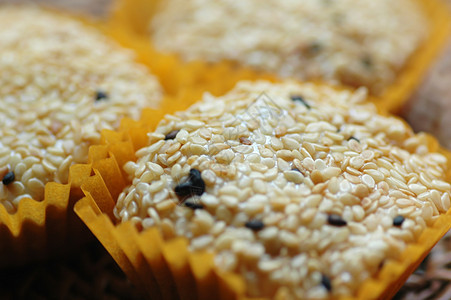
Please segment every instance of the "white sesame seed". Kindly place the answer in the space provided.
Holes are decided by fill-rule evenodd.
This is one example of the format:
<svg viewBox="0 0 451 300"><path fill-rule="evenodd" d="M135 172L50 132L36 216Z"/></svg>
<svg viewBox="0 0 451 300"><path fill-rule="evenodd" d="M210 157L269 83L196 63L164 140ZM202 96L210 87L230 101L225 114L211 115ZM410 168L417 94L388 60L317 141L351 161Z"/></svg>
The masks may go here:
<svg viewBox="0 0 451 300"><path fill-rule="evenodd" d="M362 182L368 186L369 188L373 189L375 186L375 180L370 176L366 174L365 173L362 177Z"/></svg>
<svg viewBox="0 0 451 300"><path fill-rule="evenodd" d="M340 168L334 167L328 167L324 169L323 169L322 173L321 173L324 179L324 180L328 180L337 177L340 173L341 175L342 170Z"/></svg>
<svg viewBox="0 0 451 300"><path fill-rule="evenodd" d="M285 178L289 181L299 184L303 182L304 178L304 176L298 171L285 171L284 174Z"/></svg>

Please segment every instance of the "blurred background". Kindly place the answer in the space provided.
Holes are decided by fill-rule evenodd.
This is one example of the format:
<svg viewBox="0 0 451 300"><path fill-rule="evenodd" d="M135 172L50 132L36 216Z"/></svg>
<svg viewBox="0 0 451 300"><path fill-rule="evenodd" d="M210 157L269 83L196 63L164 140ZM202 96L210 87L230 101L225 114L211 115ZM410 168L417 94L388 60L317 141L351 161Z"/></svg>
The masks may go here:
<svg viewBox="0 0 451 300"><path fill-rule="evenodd" d="M0 277L0 299L144 299L130 283L119 268L101 245L93 239L84 248L80 248L77 255L67 258L61 258L41 263L37 263L20 268L16 268L9 270L2 270ZM442 145L451 149L451 36L450 42L436 62L429 71L417 91L402 109L400 115L417 131L425 131L431 133L437 137ZM394 299L451 299L451 237L449 232L439 243L396 295ZM88 14L97 18L106 18L112 0L0 0L0 4L9 3L23 3L28 2L50 6L79 14ZM442 0L447 2L451 5L451 0Z"/></svg>

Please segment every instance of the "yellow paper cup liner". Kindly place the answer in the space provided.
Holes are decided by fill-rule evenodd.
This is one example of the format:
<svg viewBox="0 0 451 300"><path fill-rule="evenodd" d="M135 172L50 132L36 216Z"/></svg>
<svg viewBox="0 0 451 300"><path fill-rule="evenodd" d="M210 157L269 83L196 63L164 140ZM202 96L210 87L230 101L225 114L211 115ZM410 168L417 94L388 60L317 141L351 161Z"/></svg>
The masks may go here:
<svg viewBox="0 0 451 300"><path fill-rule="evenodd" d="M221 272L214 264L214 254L205 252L192 252L188 250L188 239L180 237L165 241L156 227L140 231L131 221L120 223L113 217L113 209L118 196L128 183L121 166L128 161L136 161L135 152L147 143L147 132L154 130L163 115L187 106L189 102L171 100L164 103L178 103L161 110L144 110L141 121L123 120L119 131L102 131L102 145L90 147L90 163L79 168L92 168L92 172L86 172L81 185L85 197L75 204L75 211L82 220L113 257L118 264L136 286L147 292L151 299L246 299L246 285L242 277L236 274ZM438 241L451 228L451 208L447 213L440 216L432 225L424 230L417 241L408 245L398 260L387 260L379 272L362 284L353 297L344 297L340 299L390 299ZM443 154L449 159L448 163L451 171L451 153L441 149L435 139L428 135L428 145L431 151L437 151ZM447 181L451 183L451 172L447 173ZM277 295L277 299L284 299L283 295Z"/></svg>
<svg viewBox="0 0 451 300"><path fill-rule="evenodd" d="M158 8L158 3L162 0L116 0L109 25L113 35L124 45L135 48L144 62L161 77L163 85L168 88L168 92L176 93L179 88L188 86L195 87L201 90L207 90L216 95L220 94L234 86L235 82L229 79L227 75L233 73L242 79L253 79L254 75L266 77L270 75L264 75L225 61L217 64L210 64L200 61L184 63L175 55L167 54L159 52L153 47L148 29L149 22ZM442 49L449 37L451 25L450 8L441 0L413 0L419 3L430 24L430 34L409 58L394 81L379 96L378 105L385 110L392 112L397 112L413 93L425 75L428 68ZM129 42L132 35L135 42Z"/></svg>

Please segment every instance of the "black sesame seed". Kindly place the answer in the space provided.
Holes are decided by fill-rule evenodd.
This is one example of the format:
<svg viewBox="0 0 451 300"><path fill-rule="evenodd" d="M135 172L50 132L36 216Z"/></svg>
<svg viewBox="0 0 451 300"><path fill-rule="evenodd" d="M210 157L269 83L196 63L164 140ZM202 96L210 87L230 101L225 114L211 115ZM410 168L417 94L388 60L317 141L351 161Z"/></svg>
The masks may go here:
<svg viewBox="0 0 451 300"><path fill-rule="evenodd" d="M357 138L353 136L351 136L347 139L349 140L347 141L354 140L360 143L360 140Z"/></svg>
<svg viewBox="0 0 451 300"><path fill-rule="evenodd" d="M178 185L175 187L175 191L176 195L180 197L184 197L198 195L198 196L202 195L205 191L205 184L202 178L201 179L201 174L199 170L195 169L191 169L190 174L187 181Z"/></svg>
<svg viewBox="0 0 451 300"><path fill-rule="evenodd" d="M195 169L190 169L189 174L189 181L190 181L195 184L204 188L205 188L205 185L201 176L201 172L199 170Z"/></svg>
<svg viewBox="0 0 451 300"><path fill-rule="evenodd" d="M193 202L188 202L188 201L184 203L186 207L190 208L194 210L198 209L202 209L205 207L202 204Z"/></svg>
<svg viewBox="0 0 451 300"><path fill-rule="evenodd" d="M170 132L165 136L165 140L170 140L175 139L180 130L174 130Z"/></svg>
<svg viewBox="0 0 451 300"><path fill-rule="evenodd" d="M311 109L311 106L306 102L302 96L298 95L293 95L290 97L292 101L298 101L302 103L307 109Z"/></svg>
<svg viewBox="0 0 451 300"><path fill-rule="evenodd" d="M308 46L307 51L308 54L313 56L319 54L319 53L322 49L323 48L321 44L317 42L313 42Z"/></svg>
<svg viewBox="0 0 451 300"><path fill-rule="evenodd" d="M184 182L186 183L182 183L176 186L174 190L177 196L183 197L195 195L194 188L191 183L192 182Z"/></svg>
<svg viewBox="0 0 451 300"><path fill-rule="evenodd" d="M4 185L8 185L12 183L15 179L15 175L14 172L11 171L9 172L3 177L2 182Z"/></svg>
<svg viewBox="0 0 451 300"><path fill-rule="evenodd" d="M99 90L100 91L96 91L95 100L98 101L106 99L108 99L108 94L104 92Z"/></svg>
<svg viewBox="0 0 451 300"><path fill-rule="evenodd" d="M204 188L195 185L191 182L187 182L179 184L175 188L175 192L177 196L184 197L197 195L199 196L203 194L204 190Z"/></svg>
<svg viewBox="0 0 451 300"><path fill-rule="evenodd" d="M364 67L368 69L372 68L373 64L373 61L371 57L367 55L363 57L362 57L361 61Z"/></svg>
<svg viewBox="0 0 451 300"><path fill-rule="evenodd" d="M337 226L337 227L346 226L347 224L347 222L346 221L342 219L342 217L336 214L331 214L329 215L327 220L330 225Z"/></svg>
<svg viewBox="0 0 451 300"><path fill-rule="evenodd" d="M332 286L331 281L329 277L323 274L322 273L321 284L330 292L332 290Z"/></svg>
<svg viewBox="0 0 451 300"><path fill-rule="evenodd" d="M260 220L251 220L245 223L245 227L246 227L252 230L256 231L260 230L264 228L264 223Z"/></svg>
<svg viewBox="0 0 451 300"><path fill-rule="evenodd" d="M399 215L397 216L393 219L393 225L398 227L401 226L405 219L403 216Z"/></svg>

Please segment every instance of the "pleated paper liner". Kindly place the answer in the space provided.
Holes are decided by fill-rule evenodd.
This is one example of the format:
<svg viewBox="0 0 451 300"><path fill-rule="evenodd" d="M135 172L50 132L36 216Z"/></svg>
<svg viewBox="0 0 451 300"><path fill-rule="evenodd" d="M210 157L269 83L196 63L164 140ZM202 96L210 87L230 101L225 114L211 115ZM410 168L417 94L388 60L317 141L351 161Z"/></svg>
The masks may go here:
<svg viewBox="0 0 451 300"><path fill-rule="evenodd" d="M92 172L85 173L81 187L86 196L75 205L75 211L112 256L136 286L147 292L151 299L246 299L246 287L243 278L236 274L222 272L215 267L212 253L202 252L189 252L187 239L180 237L165 241L155 227L140 231L130 222L118 223L112 215L116 200L124 187L128 184L121 167L127 161L136 161L135 151L145 145L147 140L146 133L153 130L157 125L159 117L163 117L165 112L172 112L189 104L180 100L178 106L169 107L166 111L145 110L141 122L124 119L120 130L116 132L110 131L103 131L102 145L90 147L90 164L78 166L82 168L92 167ZM353 297L344 297L340 299L388 299L393 296L430 250L451 227L451 209L445 214L439 216L432 226L426 228L415 243L410 243L398 260L387 260L379 272L372 278L365 281ZM434 138L427 136L428 145L431 151L441 152L449 159L448 163L451 171L451 153L441 149ZM451 182L451 172L447 173L447 181ZM280 294L275 298L284 299L284 295Z"/></svg>
<svg viewBox="0 0 451 300"><path fill-rule="evenodd" d="M223 83L229 90L234 84L229 83L226 75L228 71L238 72L241 68L231 62L223 62L216 64L210 64L199 62L184 63L174 55L159 53L152 45L148 28L149 21L158 9L158 3L163 0L116 0L111 18L110 27L117 31L116 35L119 41L136 49L144 63L148 64L151 69L156 70L160 68L171 72L162 78L163 86L166 82L166 77L170 82L170 87L175 89L188 85L194 85L199 86L209 84L215 88L210 90L215 95L218 88L220 95L223 91L214 85ZM441 0L412 0L419 2L430 23L430 34L416 51L411 55L393 83L384 90L381 95L377 95L380 99L378 105L389 112L397 112L412 94L420 83L430 65L442 49L449 36L451 24L450 8ZM135 46L131 45L127 40L129 36L135 36L142 41ZM173 81L172 72L180 72L180 68L187 68L188 72L179 76ZM151 61L146 61L145 57L157 59ZM243 79L248 79L244 73Z"/></svg>

